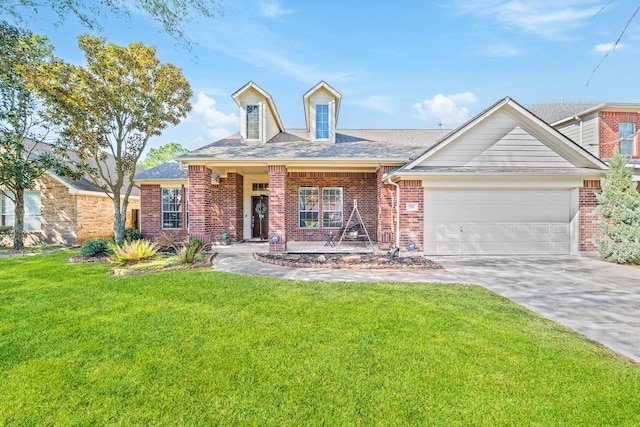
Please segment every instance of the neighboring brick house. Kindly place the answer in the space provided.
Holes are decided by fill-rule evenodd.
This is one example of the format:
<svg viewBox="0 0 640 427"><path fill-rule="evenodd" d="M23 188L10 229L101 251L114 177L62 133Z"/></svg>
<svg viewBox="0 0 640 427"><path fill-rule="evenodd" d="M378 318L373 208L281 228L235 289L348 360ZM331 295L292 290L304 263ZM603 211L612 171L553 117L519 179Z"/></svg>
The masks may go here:
<svg viewBox="0 0 640 427"><path fill-rule="evenodd" d="M558 103L541 103L530 105L529 110L597 157L605 161L611 158L616 150L630 158L629 165L635 169L636 179L640 181L640 140L637 135L640 130L640 104L630 103L575 103L562 102Z"/></svg>
<svg viewBox="0 0 640 427"><path fill-rule="evenodd" d="M109 236L113 231L113 201L98 187L85 178L75 181L48 172L36 180L34 188L25 192L25 229L27 233L26 244L49 244L78 245L91 238ZM14 204L7 196L0 194L0 225L14 225ZM127 219L127 226L137 226L140 204L139 189L135 187L129 200ZM40 148L46 150L52 147L42 143Z"/></svg>
<svg viewBox="0 0 640 427"><path fill-rule="evenodd" d="M607 172L605 164L511 99L504 98L456 130L393 130L389 129L343 130L336 128L342 95L323 81L302 96L307 129L285 129L270 95L251 81L231 96L240 108L240 132L179 157L176 163L166 164L135 176L141 187L141 229L146 238L165 233L197 236L209 241L219 241L224 233L232 240L269 239L271 251L286 251L288 242L323 241L328 233L340 231L351 215L356 202L369 235L382 251L398 247L402 252L413 251L428 254L576 254L595 251L595 196L600 178Z"/></svg>

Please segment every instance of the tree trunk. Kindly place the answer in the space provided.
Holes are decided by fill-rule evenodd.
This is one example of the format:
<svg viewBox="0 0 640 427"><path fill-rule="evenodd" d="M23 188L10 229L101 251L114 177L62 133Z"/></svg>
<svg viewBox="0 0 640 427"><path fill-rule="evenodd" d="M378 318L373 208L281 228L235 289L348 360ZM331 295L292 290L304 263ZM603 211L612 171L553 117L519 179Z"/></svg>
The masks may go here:
<svg viewBox="0 0 640 427"><path fill-rule="evenodd" d="M19 250L24 248L24 189L18 188L15 194L15 211L13 244L13 249Z"/></svg>
<svg viewBox="0 0 640 427"><path fill-rule="evenodd" d="M124 236L126 220L126 212L122 212L122 208L119 194L114 196L113 200L114 204L114 222L113 226L114 234L114 240L118 245L122 245L124 241Z"/></svg>

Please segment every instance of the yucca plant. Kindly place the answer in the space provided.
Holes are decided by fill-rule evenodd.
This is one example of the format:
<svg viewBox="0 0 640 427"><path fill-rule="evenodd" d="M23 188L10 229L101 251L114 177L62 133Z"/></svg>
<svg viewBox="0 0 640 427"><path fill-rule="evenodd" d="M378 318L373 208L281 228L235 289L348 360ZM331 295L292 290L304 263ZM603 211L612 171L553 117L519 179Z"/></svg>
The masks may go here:
<svg viewBox="0 0 640 427"><path fill-rule="evenodd" d="M194 238L189 242L185 243L178 251L179 257L182 264L192 264L195 260L198 254L199 254L203 251L204 247L203 242L196 238Z"/></svg>
<svg viewBox="0 0 640 427"><path fill-rule="evenodd" d="M152 242L144 240L136 240L129 242L124 242L122 246L115 244L111 247L114 254L115 262L120 264L139 261L151 258L156 253L158 249Z"/></svg>

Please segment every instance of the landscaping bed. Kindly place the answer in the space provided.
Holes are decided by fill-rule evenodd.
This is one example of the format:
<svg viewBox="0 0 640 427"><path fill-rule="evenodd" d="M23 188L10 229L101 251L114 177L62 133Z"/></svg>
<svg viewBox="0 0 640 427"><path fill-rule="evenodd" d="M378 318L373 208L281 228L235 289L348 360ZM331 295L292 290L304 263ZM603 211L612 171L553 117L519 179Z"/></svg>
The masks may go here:
<svg viewBox="0 0 640 427"><path fill-rule="evenodd" d="M122 264L113 264L112 270L114 275L121 276L135 275L180 270L199 268L210 268L217 253L202 253L197 255L193 263L181 263L179 258L175 253L167 252L158 252L152 258L135 262L131 262ZM107 254L99 254L101 255L88 257L74 256L69 258L69 262L76 263L111 262L115 259Z"/></svg>
<svg viewBox="0 0 640 427"><path fill-rule="evenodd" d="M391 254L377 253L255 253L254 258L259 261L276 265L300 268L322 268L345 269L441 269L444 268L437 263L423 256L413 256L391 257Z"/></svg>

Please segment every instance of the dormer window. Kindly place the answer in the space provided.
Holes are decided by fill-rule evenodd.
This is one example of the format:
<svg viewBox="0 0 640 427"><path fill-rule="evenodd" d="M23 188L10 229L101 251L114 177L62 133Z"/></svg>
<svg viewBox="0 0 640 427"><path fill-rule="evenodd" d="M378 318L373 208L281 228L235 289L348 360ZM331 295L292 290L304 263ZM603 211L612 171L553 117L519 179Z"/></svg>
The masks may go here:
<svg viewBox="0 0 640 427"><path fill-rule="evenodd" d="M316 139L329 139L329 105L316 105Z"/></svg>
<svg viewBox="0 0 640 427"><path fill-rule="evenodd" d="M260 114L258 105L248 105L246 108L246 131L247 139L260 140Z"/></svg>
<svg viewBox="0 0 640 427"><path fill-rule="evenodd" d="M303 96L306 124L310 142L318 141L336 143L336 127L341 99L341 95L325 82L320 82L310 90Z"/></svg>
<svg viewBox="0 0 640 427"><path fill-rule="evenodd" d="M253 144L258 143L266 143L285 130L279 116L273 100L269 94L252 82L248 82L231 96L240 109L240 136L242 141L246 141Z"/></svg>

